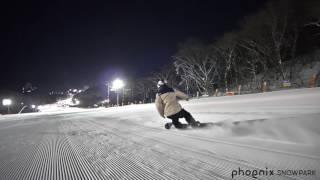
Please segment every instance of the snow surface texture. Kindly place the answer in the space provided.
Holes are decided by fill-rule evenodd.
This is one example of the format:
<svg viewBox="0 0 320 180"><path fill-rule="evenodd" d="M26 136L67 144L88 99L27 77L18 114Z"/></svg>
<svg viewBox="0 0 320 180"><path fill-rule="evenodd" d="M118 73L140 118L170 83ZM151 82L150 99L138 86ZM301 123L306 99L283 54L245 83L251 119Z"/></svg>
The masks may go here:
<svg viewBox="0 0 320 180"><path fill-rule="evenodd" d="M83 110L79 109L63 110L21 115L0 116L0 179L6 180L17 179L206 179L253 179L253 177L243 175L231 176L237 170L276 170L308 170L314 170L315 174L307 176L273 175L256 176L260 179L320 179L320 88L281 91L228 97L203 98L180 103L198 120L202 122L217 122L216 126L208 129L198 129L178 130L174 128L168 130L164 129L164 124L170 121L162 119L157 113L154 104Z"/></svg>

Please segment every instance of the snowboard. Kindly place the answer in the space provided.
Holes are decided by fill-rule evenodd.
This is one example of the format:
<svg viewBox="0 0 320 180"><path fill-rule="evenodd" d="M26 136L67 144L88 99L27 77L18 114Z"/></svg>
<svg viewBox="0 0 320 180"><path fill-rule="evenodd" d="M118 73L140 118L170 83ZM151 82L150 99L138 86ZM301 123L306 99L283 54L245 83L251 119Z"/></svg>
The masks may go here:
<svg viewBox="0 0 320 180"><path fill-rule="evenodd" d="M184 126L181 128L175 128L178 129L195 129L202 128L206 128L210 127L214 125L214 123L202 123L198 122L196 126L192 126L188 124L181 124ZM172 122L169 122L165 124L165 128L167 129L171 129L173 125Z"/></svg>

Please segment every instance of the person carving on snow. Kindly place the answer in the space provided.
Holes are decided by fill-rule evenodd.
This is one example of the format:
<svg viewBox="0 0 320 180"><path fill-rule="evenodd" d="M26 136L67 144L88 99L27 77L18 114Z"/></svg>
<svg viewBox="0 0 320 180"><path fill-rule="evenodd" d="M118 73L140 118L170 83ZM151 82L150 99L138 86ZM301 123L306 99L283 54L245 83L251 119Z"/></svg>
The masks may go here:
<svg viewBox="0 0 320 180"><path fill-rule="evenodd" d="M185 119L189 125L194 126L198 126L199 122L195 120L189 112L182 108L182 107L179 103L177 98L187 100L189 99L188 95L187 95L182 92L172 88L168 86L166 81L164 80L160 80L157 85L158 89L155 102L157 109L160 115L164 118L166 117L172 120L172 124L177 128L186 128L186 126L179 122L179 118L185 118ZM167 123L165 128L169 129L171 127L167 127Z"/></svg>

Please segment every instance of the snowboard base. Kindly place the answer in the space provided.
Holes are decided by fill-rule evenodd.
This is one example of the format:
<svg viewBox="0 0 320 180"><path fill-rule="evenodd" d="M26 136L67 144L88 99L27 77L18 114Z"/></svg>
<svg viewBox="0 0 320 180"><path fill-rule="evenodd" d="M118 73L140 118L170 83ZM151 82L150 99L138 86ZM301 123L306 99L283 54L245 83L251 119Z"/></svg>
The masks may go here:
<svg viewBox="0 0 320 180"><path fill-rule="evenodd" d="M178 129L186 129L190 128L192 129L203 128L210 127L214 125L214 123L203 123L197 122L199 123L195 126L192 126L188 124L181 124L183 125L182 128L175 128ZM173 126L172 122L169 122L165 124L165 128L167 129L171 129L172 125Z"/></svg>

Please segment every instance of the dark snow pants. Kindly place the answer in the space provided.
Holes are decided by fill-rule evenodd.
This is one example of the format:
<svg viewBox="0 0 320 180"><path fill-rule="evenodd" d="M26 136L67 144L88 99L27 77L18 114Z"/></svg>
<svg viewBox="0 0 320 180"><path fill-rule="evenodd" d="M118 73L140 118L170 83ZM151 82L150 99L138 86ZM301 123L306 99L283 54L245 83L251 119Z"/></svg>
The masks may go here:
<svg viewBox="0 0 320 180"><path fill-rule="evenodd" d="M179 118L185 118L185 120L186 120L188 124L192 125L196 123L195 119L192 116L189 112L183 109L181 111L173 115L166 117L172 120L172 124L177 128L184 128L184 125L183 124L179 122Z"/></svg>

